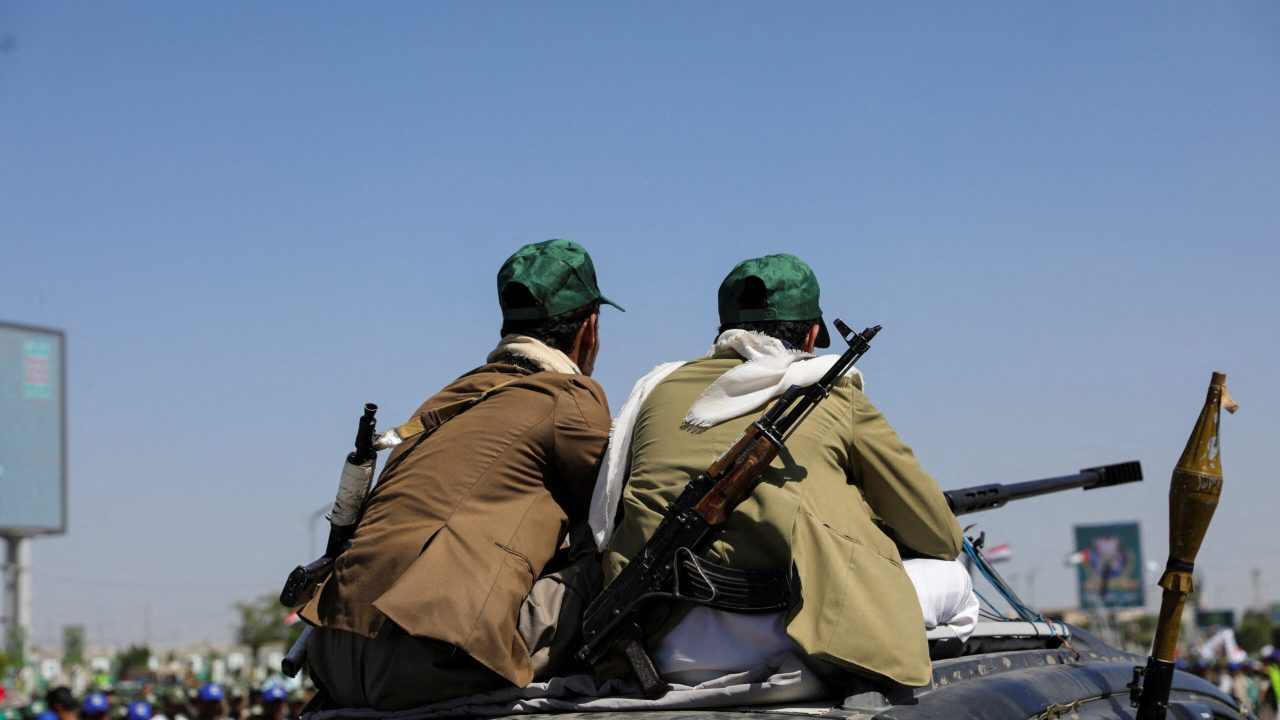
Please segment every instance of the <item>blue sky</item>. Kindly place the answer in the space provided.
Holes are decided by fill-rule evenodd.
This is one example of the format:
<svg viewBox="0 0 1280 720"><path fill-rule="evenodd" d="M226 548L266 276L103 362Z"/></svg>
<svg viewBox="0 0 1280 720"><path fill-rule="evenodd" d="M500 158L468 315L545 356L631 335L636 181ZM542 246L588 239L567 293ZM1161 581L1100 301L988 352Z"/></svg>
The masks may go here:
<svg viewBox="0 0 1280 720"><path fill-rule="evenodd" d="M440 385L479 363L497 338L496 267L521 244L553 237L575 238L594 254L603 290L629 311L605 313L598 376L616 409L635 378L657 363L702 353L715 332L715 286L738 259L791 251L816 267L828 318L886 326L863 365L873 398L944 488L1062 474L1106 462L1140 458L1149 478L1142 486L1039 500L977 517L990 538L1014 544L1010 575L1037 574L1031 599L1046 607L1072 604L1075 577L1061 565L1075 523L1141 519L1148 558L1164 559L1166 486L1214 370L1224 370L1243 411L1223 423L1226 490L1200 559L1210 605L1251 603L1250 568L1260 568L1263 600L1280 602L1280 565L1271 549L1280 494L1275 482L1280 384L1272 370L1280 345L1275 278L1280 270L1280 9L1274 3L802 3L453 3L0 3L0 163L0 319L65 329L69 349L70 533L33 542L36 642L56 645L62 624L85 623L91 641L142 641L148 604L151 642L230 638L231 602L276 591L285 572L310 554L307 516L329 500L362 402L379 402L384 423L399 421Z"/></svg>

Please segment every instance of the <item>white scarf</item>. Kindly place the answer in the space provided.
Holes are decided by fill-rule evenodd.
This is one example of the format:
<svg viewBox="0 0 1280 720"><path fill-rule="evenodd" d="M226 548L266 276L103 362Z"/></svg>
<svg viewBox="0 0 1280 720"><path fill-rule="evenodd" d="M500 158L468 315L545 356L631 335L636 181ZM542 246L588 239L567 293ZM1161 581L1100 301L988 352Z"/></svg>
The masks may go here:
<svg viewBox="0 0 1280 720"><path fill-rule="evenodd" d="M502 354L511 354L528 360L545 371L569 374L581 374L579 367L563 352L546 344L535 338L517 334L510 334L503 337L496 348L488 355L486 362L492 362Z"/></svg>
<svg viewBox="0 0 1280 720"><path fill-rule="evenodd" d="M686 426L705 428L758 409L794 385L803 386L813 384L829 370L839 356L832 355L816 357L808 353L787 349L780 340L762 334L736 329L726 331L719 336L707 357L730 349L747 361L722 374L691 406L684 420ZM624 483L630 468L630 447L635 424L641 405L655 386L684 363L673 362L660 365L637 382L613 423L608 447L598 475L589 511L589 523L598 548L603 550L614 529L614 522ZM855 367L847 374L858 388L863 388L863 377Z"/></svg>
<svg viewBox="0 0 1280 720"><path fill-rule="evenodd" d="M729 370L709 386L690 408L684 420L685 425L706 429L726 420L754 411L793 386L812 385L828 371L839 357L834 355L816 357L810 353L789 349L778 339L762 334L739 329L731 329L721 334L715 342L711 354L732 350L748 361ZM854 382L861 388L861 375L855 367L848 375L857 378Z"/></svg>

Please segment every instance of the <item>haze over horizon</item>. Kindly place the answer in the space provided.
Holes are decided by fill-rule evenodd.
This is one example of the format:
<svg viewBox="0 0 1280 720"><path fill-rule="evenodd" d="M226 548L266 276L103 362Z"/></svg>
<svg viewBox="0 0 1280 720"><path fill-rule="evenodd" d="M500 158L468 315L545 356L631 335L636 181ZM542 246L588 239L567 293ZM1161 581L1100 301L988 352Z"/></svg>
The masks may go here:
<svg viewBox="0 0 1280 720"><path fill-rule="evenodd" d="M1060 475L1115 461L1142 460L1143 484L1052 496L965 518L1015 553L1001 571L1042 608L1074 606L1075 572L1063 567L1075 524L1141 520L1146 559L1164 565L1167 484L1215 370L1225 371L1241 412L1223 419L1224 494L1198 561L1210 607L1280 602L1280 561L1272 550L1280 495L1277 468L1280 242L1280 7L1274 3L779 5L759 2L631 5L458 3L308 4L0 3L0 320L65 329L68 351L70 530L32 543L35 644L58 648L63 625L84 624L90 643L229 641L236 602L275 592L292 566L312 559L327 530L310 517L329 502L363 402L378 402L382 426L402 421L429 394L481 361L499 337L494 277L503 259L524 243L566 236L591 250L603 292L628 310L604 309L597 375L616 412L634 380L658 363L702 354L715 336L717 284L739 259L790 251L815 267L827 320L885 327L862 364L869 395L944 488Z"/></svg>

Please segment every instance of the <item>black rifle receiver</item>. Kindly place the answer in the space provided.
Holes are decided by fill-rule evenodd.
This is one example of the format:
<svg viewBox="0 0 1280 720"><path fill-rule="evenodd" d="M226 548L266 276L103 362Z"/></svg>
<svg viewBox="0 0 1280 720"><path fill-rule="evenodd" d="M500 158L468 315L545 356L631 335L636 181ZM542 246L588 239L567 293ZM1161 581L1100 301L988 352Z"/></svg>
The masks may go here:
<svg viewBox="0 0 1280 720"><path fill-rule="evenodd" d="M1139 481L1143 479L1140 461L1129 461L1121 463L1084 469L1077 474L1009 484L986 484L943 492L953 513L959 515L1002 507L1008 502L1050 493L1077 488L1088 490Z"/></svg>

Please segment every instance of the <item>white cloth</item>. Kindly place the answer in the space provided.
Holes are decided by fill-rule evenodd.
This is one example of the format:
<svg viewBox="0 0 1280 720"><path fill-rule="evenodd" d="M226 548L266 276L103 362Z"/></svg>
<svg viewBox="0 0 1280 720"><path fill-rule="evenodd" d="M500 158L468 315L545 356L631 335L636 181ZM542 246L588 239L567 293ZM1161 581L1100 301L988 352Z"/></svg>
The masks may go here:
<svg viewBox="0 0 1280 720"><path fill-rule="evenodd" d="M695 427L710 427L720 422L758 409L794 385L804 386L814 383L826 373L839 357L834 355L817 357L804 352L787 349L779 340L763 334L733 328L719 335L707 356L731 349L747 361L724 373L692 404L684 422ZM613 531L619 501L630 467L630 446L635 423L644 400L658 383L685 363L671 362L660 365L637 381L613 422L608 447L599 471L589 511L589 524L598 549L603 551ZM847 373L861 389L864 382L860 371L854 368Z"/></svg>
<svg viewBox="0 0 1280 720"><path fill-rule="evenodd" d="M943 626L950 627L962 642L969 638L976 626L980 608L978 600L973 590L972 579L967 569L957 560L942 560L923 558L912 558L904 561L903 565L914 586L920 603L926 631Z"/></svg>
<svg viewBox="0 0 1280 720"><path fill-rule="evenodd" d="M500 355L507 353L527 359L546 371L568 374L581 374L580 368L563 352L546 344L535 338L517 334L510 334L503 337L496 348L487 356L487 362L491 362Z"/></svg>
<svg viewBox="0 0 1280 720"><path fill-rule="evenodd" d="M831 355L816 357L809 353L789 349L778 339L763 334L732 328L716 338L711 354L732 350L744 358L746 362L722 374L691 406L684 420L687 425L705 428L758 409L793 386L805 386L813 384L829 371L839 356ZM847 375L861 379L860 371L852 367Z"/></svg>
<svg viewBox="0 0 1280 720"><path fill-rule="evenodd" d="M685 363L679 361L660 365L637 381L613 422L607 447L598 475L590 505L588 520L592 535L599 550L603 550L614 529L614 521L623 486L629 470L631 441L636 419L643 401L657 384Z"/></svg>
<svg viewBox="0 0 1280 720"><path fill-rule="evenodd" d="M664 679L686 685L693 685L761 664L777 653L788 652L803 657L805 653L786 632L786 613L745 614L729 612L695 605L685 617L668 631L652 654L653 661Z"/></svg>

